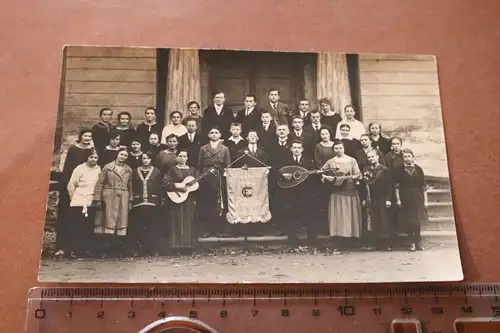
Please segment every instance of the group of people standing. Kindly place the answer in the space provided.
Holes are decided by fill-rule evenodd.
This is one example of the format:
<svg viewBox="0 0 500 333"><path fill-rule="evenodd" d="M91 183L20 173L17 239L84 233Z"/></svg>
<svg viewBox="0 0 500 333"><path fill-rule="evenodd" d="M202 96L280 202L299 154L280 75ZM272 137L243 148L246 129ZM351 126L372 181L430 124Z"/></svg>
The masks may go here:
<svg viewBox="0 0 500 333"><path fill-rule="evenodd" d="M299 245L299 233L305 229L310 246L320 246L316 236L325 233L329 235L335 248L369 247L384 250L391 249L399 233L410 234L410 249L421 249L420 226L427 218L424 172L414 161L413 151L403 148L401 137L385 138L380 124L372 123L366 128L355 116L355 108L349 105L344 108L344 116L333 110L331 101L326 98L319 100L319 110L310 110L309 100L299 101L298 110L293 110L279 100L279 90L270 88L268 102L259 109L255 95L246 95L243 110L233 111L226 105L224 92L214 93L213 104L200 115L200 105L195 100L187 104L187 118L179 110L169 113L170 123L164 127L156 122L156 110L148 107L144 113L144 122L133 128L131 114L121 111L117 116L117 126L112 124L113 111L107 107L100 110L100 121L90 129L82 129L76 142L67 151L62 163L59 196L59 213L57 225L57 254L72 256L127 254L189 253L196 247L198 236L231 236L244 230L245 235L285 234L291 246ZM223 172L226 167L258 167L264 165L271 166L268 181L272 220L268 223L252 223L241 230L228 223L225 217L227 202ZM278 182L292 179L293 175L279 171L283 166L300 166L316 173L297 186L286 188L278 187ZM169 198L168 193L186 193L188 198L178 204ZM191 191L184 181L189 176L200 184L198 191Z"/></svg>

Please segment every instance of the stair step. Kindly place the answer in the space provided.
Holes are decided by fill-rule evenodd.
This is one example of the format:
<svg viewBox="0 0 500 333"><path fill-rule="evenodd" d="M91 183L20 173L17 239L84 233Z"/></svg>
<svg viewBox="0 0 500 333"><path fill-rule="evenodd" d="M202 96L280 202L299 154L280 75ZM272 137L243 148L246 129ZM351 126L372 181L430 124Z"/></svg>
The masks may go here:
<svg viewBox="0 0 500 333"><path fill-rule="evenodd" d="M456 232L455 220L453 216L443 216L439 217L429 217L429 224L423 225L422 228L423 231L439 231Z"/></svg>
<svg viewBox="0 0 500 333"><path fill-rule="evenodd" d="M428 206L429 207L446 207L453 206L453 203L450 201L441 202L429 201Z"/></svg>
<svg viewBox="0 0 500 333"><path fill-rule="evenodd" d="M452 195L450 190L448 189L435 188L431 188L427 190L427 194L429 199L429 202L440 202L451 201L452 199Z"/></svg>

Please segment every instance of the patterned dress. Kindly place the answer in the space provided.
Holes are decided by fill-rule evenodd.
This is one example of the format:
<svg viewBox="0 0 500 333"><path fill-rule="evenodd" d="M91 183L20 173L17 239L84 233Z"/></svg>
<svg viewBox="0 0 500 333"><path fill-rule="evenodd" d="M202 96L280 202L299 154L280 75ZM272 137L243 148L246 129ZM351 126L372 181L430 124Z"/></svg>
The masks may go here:
<svg viewBox="0 0 500 333"><path fill-rule="evenodd" d="M356 181L352 179L346 179L341 186L331 184L332 192L330 196L328 215L330 236L350 237L361 237L361 226L362 216L361 205L356 185ZM358 165L355 159L346 155L340 156L336 156L327 161L322 169L335 169L347 175L356 175L360 173Z"/></svg>
<svg viewBox="0 0 500 333"><path fill-rule="evenodd" d="M195 241L195 235L194 230L196 215L196 209L195 192L191 192L185 202L175 204L177 203L171 203L168 212L169 236L169 244L171 248L192 248ZM195 169L187 166L185 167L173 166L168 172L162 182L162 186L165 191L171 191L175 189L175 183L181 183L186 177L190 176L195 177L196 173Z"/></svg>

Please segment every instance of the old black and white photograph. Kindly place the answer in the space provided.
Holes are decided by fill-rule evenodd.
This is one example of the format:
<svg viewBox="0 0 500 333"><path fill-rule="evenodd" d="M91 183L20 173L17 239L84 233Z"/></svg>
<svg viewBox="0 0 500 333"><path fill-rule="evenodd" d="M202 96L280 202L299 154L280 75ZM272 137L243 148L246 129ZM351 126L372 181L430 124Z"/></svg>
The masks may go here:
<svg viewBox="0 0 500 333"><path fill-rule="evenodd" d="M71 282L340 283L453 281L463 280L453 209L439 88L437 60L433 55L371 54L128 47L66 46L63 51L59 103L50 176L39 280L45 282Z"/></svg>

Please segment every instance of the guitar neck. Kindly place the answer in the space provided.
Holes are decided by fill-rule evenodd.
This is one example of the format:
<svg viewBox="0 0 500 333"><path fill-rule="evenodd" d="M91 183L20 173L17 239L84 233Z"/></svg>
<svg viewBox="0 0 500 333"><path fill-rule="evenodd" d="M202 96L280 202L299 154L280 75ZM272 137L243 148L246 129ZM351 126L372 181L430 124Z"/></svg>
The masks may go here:
<svg viewBox="0 0 500 333"><path fill-rule="evenodd" d="M205 177L213 171L216 169L212 167L213 168L211 168L200 174L193 180L186 184L186 186L190 186L198 182L203 178Z"/></svg>

